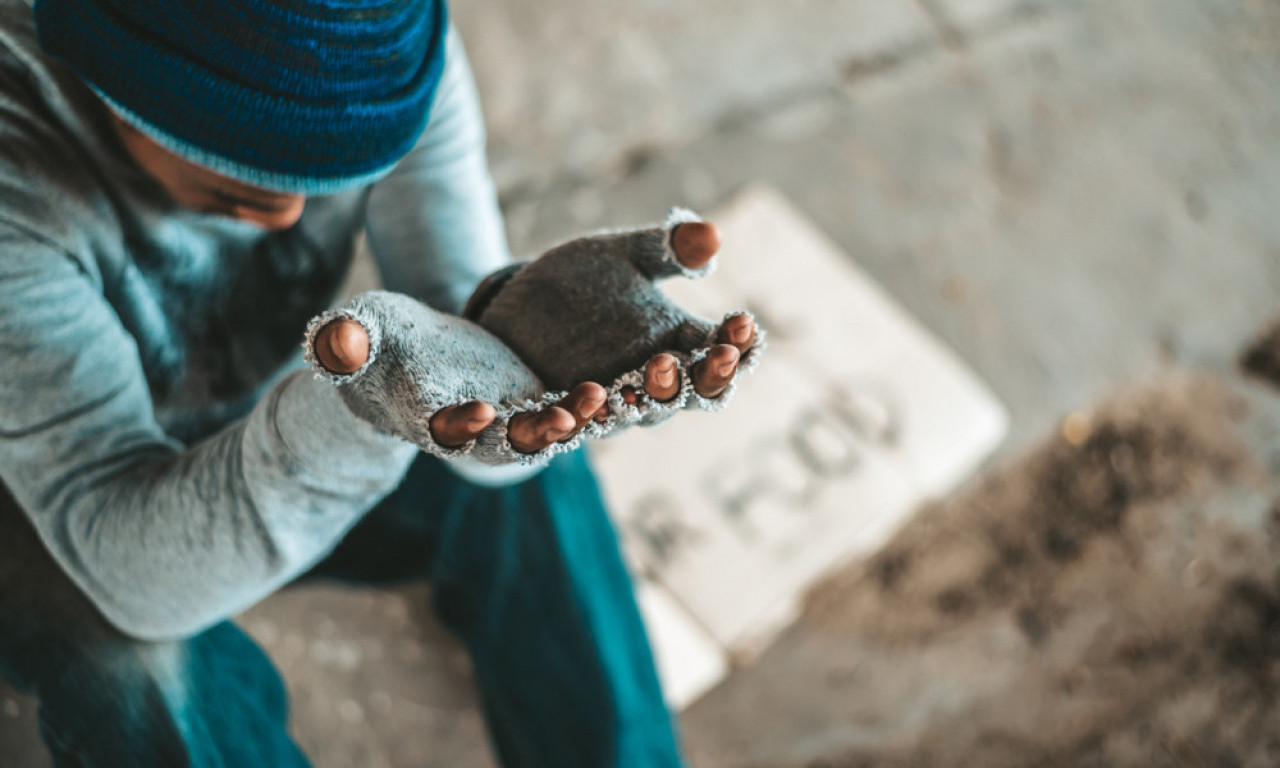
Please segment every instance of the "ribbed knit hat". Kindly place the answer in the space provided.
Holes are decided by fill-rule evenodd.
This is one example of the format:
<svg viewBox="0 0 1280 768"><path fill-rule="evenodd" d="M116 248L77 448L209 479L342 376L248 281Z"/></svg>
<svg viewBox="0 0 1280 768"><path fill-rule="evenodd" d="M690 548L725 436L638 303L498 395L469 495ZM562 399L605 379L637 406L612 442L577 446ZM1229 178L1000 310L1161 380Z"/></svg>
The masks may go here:
<svg viewBox="0 0 1280 768"><path fill-rule="evenodd" d="M39 41L44 50L73 67L124 119L179 156L247 183L276 191L310 194L325 193L366 183L384 174L410 149L424 128L443 65L447 21L444 0L36 0L34 8Z"/></svg>

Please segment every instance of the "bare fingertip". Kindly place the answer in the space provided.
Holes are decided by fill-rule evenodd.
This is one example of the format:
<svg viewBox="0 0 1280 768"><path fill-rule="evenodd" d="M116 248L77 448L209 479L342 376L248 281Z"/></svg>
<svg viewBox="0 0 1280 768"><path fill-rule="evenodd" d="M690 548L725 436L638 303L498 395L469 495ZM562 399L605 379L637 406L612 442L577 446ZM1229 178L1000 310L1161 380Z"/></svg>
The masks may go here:
<svg viewBox="0 0 1280 768"><path fill-rule="evenodd" d="M588 419L592 417L598 409L602 398L597 398L585 397L577 403L576 408L579 417L583 419Z"/></svg>
<svg viewBox="0 0 1280 768"><path fill-rule="evenodd" d="M603 386L594 382L583 382L575 389L574 393L581 398L597 402L603 402L607 396L607 392Z"/></svg>
<svg viewBox="0 0 1280 768"><path fill-rule="evenodd" d="M719 249L721 244L721 237L718 229L710 222L698 221L678 224L672 232L672 246L677 258L686 268L697 269L709 262Z"/></svg>
<svg viewBox="0 0 1280 768"><path fill-rule="evenodd" d="M467 428L474 434L478 434L494 422L495 414L490 413L482 415L474 415L469 418L466 423Z"/></svg>
<svg viewBox="0 0 1280 768"><path fill-rule="evenodd" d="M674 366L669 367L659 367L652 369L648 372L648 378L650 383L659 387L666 388L673 386L676 381L676 370Z"/></svg>
<svg viewBox="0 0 1280 768"><path fill-rule="evenodd" d="M357 321L344 317L340 317L327 324L317 333L314 343L314 350L317 361L327 370L335 374L346 375L357 371L369 360L370 342L366 331Z"/></svg>
<svg viewBox="0 0 1280 768"><path fill-rule="evenodd" d="M577 422L573 415L566 409L560 406L551 406L544 413L543 422L547 429L562 432L567 432L572 431L575 427Z"/></svg>
<svg viewBox="0 0 1280 768"><path fill-rule="evenodd" d="M755 327L754 322L750 315L740 314L727 319L722 327L720 335L720 341L732 344L741 349L751 343L755 334Z"/></svg>
<svg viewBox="0 0 1280 768"><path fill-rule="evenodd" d="M709 351L707 355L708 360L718 364L731 361L735 362L740 358L740 353L736 347L730 344L721 343L714 346Z"/></svg>

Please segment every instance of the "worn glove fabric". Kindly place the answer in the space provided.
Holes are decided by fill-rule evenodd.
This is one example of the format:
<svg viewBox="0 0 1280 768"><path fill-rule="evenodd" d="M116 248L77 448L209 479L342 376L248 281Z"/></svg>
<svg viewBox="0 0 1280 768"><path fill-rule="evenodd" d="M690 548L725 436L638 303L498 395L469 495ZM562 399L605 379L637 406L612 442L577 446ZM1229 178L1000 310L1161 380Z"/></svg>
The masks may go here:
<svg viewBox="0 0 1280 768"><path fill-rule="evenodd" d="M497 275L500 285L482 284L464 312L507 344L552 390L567 390L583 381L598 381L610 391L611 424L655 423L686 407L715 411L725 407L731 399L737 378L717 398L705 398L694 392L691 370L715 343L719 325L684 310L662 293L655 281L678 275L696 279L715 271L716 258L695 271L680 265L671 246L671 232L678 224L702 220L691 211L675 207L663 224L631 229L609 230L581 237L552 248L537 259ZM662 403L644 397L635 407L624 403L619 392L626 387L643 389L645 362L659 352L671 352L680 362L681 388L675 399ZM765 336L758 330L756 344L740 359L739 372L746 372L755 367Z"/></svg>
<svg viewBox="0 0 1280 768"><path fill-rule="evenodd" d="M514 413L539 408L551 399L538 377L495 337L472 322L437 311L405 295L384 291L371 291L359 295L343 307L320 314L310 322L303 350L319 376L337 385L343 400L353 413L382 430L416 444L425 451L446 458L469 455L490 464L536 461L551 456L552 451L524 455L513 450L506 438L506 423ZM339 317L351 318L365 328L370 340L369 358L359 370L345 375L330 373L319 364L313 348L318 330ZM431 415L441 408L478 399L494 405L498 418L478 439L453 448L437 444L428 428Z"/></svg>
<svg viewBox="0 0 1280 768"><path fill-rule="evenodd" d="M406 296L379 290L362 294L343 307L319 315L310 323L303 347L317 374L337 385L348 407L367 422L446 459L469 455L488 464L540 462L578 446L584 437L604 437L634 424L654 425L685 408L718 411L732 398L737 378L715 399L696 393L691 371L715 343L719 325L683 310L658 289L654 281L671 276L701 277L714 270L715 260L695 271L679 264L669 242L672 229L680 223L700 220L692 212L675 208L663 225L596 233L556 246L537 259L497 272L479 286L461 318L438 312ZM554 403L583 381L596 381L607 389L610 415L603 423L591 422L576 436L529 455L514 450L506 437L510 417ZM341 316L362 324L370 338L370 356L361 369L343 376L325 370L315 357L314 339L321 328ZM441 408L476 400L492 403L498 416L479 438L454 449L438 444L430 434L429 417ZM636 404L625 403L621 391L627 387L642 393L646 361L659 352L671 352L680 362L679 394L663 403L641 395ZM763 347L764 331L758 330L755 344L740 358L739 374L753 368Z"/></svg>

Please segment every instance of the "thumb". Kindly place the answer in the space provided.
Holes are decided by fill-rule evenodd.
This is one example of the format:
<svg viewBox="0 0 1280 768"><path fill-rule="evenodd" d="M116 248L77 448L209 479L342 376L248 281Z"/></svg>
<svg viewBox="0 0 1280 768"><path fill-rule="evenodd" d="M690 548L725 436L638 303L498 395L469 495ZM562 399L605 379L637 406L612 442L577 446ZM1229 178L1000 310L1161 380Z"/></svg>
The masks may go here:
<svg viewBox="0 0 1280 768"><path fill-rule="evenodd" d="M318 331L314 339L314 355L321 366L332 373L344 375L358 371L369 358L370 344L368 333L358 322L346 317L339 317L326 325Z"/></svg>

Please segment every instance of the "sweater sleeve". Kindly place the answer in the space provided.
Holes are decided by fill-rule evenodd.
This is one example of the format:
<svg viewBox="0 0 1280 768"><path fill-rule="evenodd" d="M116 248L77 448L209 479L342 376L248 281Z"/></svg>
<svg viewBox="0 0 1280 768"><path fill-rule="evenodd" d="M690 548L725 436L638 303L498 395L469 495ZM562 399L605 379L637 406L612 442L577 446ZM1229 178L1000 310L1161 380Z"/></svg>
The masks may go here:
<svg viewBox="0 0 1280 768"><path fill-rule="evenodd" d="M29 517L51 554L107 619L126 634L151 640L192 634L248 606L316 562L361 515L395 487L416 452L413 446L378 432L350 413L331 386L301 371L280 379L249 415L203 442L187 447L167 438L157 423L137 348L94 282L71 256L27 235L0 227L0 354L6 362L0 381L0 478Z"/></svg>
<svg viewBox="0 0 1280 768"><path fill-rule="evenodd" d="M465 52L457 32L451 28L447 39L446 63L427 127L415 146L388 176L374 184L366 204L366 235L385 288L412 296L439 310L457 314L481 279L511 261L495 190L487 165L483 120Z"/></svg>
<svg viewBox="0 0 1280 768"><path fill-rule="evenodd" d="M485 155L485 130L478 97L463 44L455 28L451 28L447 36L445 66L427 127L413 149L390 174L372 187L366 206L366 236L385 288L417 298L438 310L458 315L481 279L512 262L496 193ZM488 466L470 459L452 459L447 466L463 477L480 485L499 486L522 481L543 470L543 464Z"/></svg>

